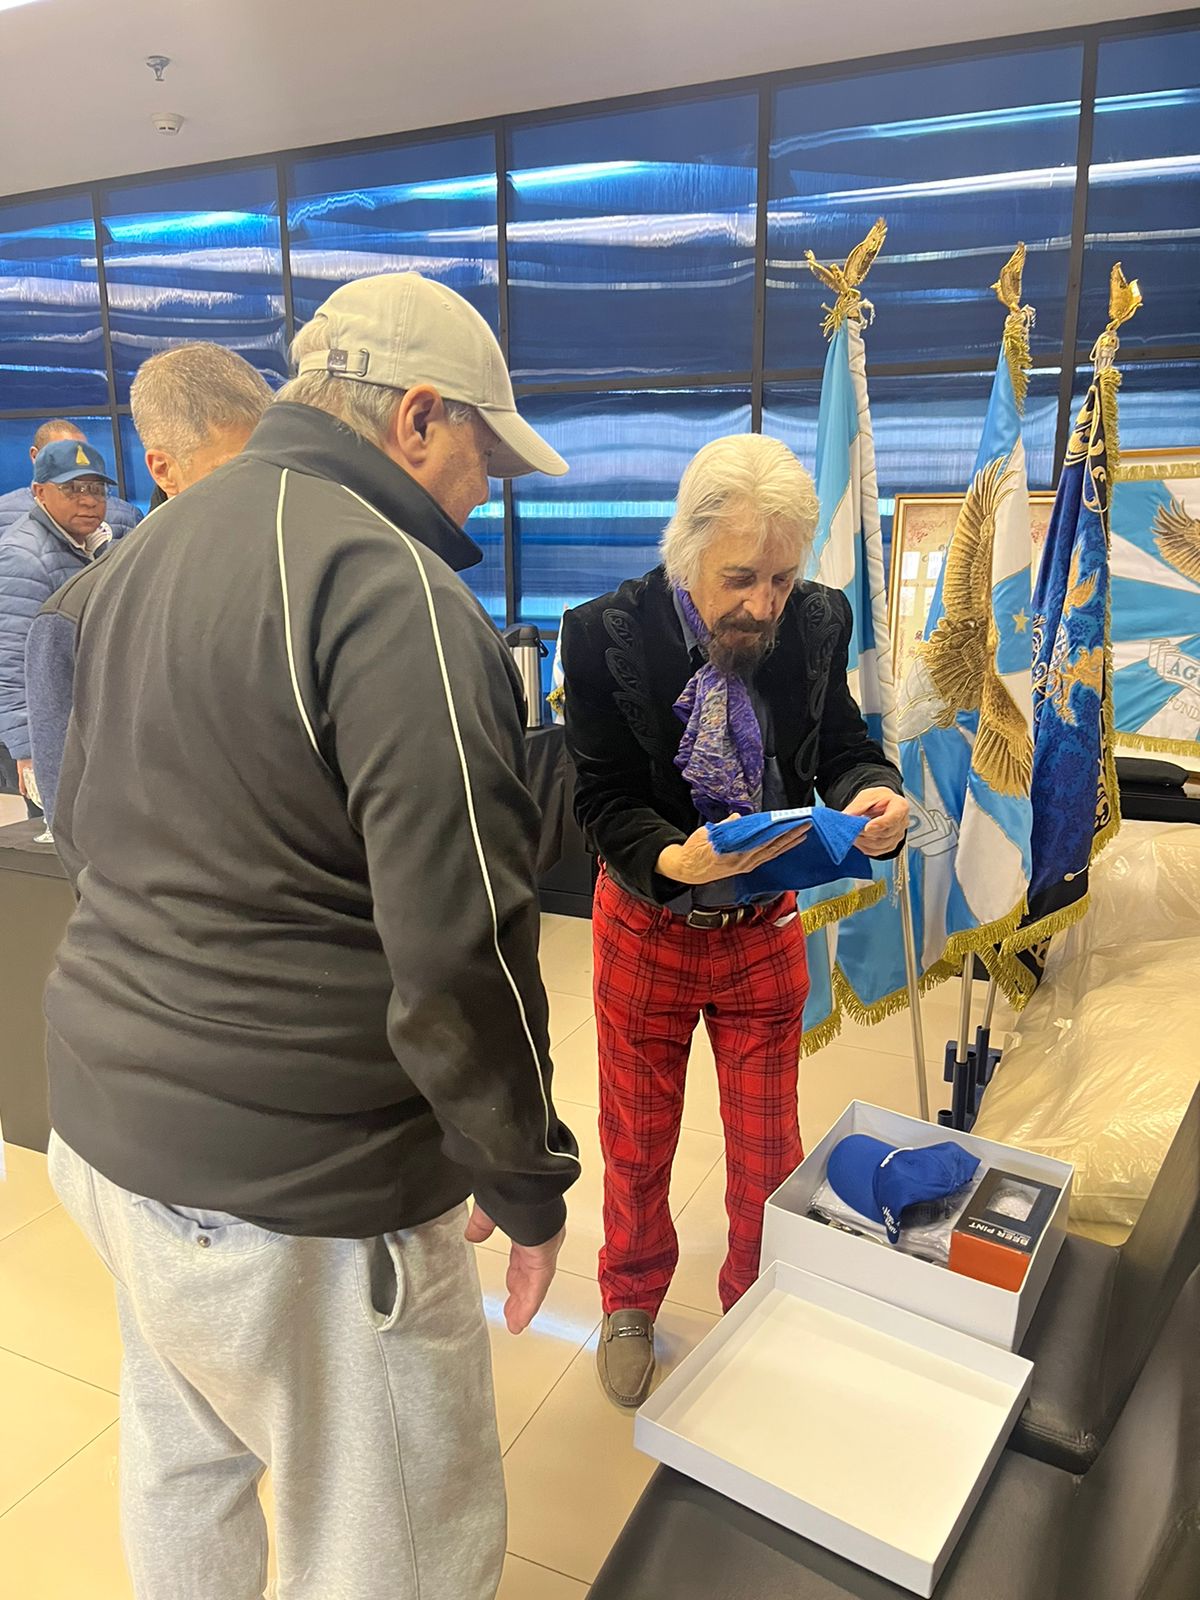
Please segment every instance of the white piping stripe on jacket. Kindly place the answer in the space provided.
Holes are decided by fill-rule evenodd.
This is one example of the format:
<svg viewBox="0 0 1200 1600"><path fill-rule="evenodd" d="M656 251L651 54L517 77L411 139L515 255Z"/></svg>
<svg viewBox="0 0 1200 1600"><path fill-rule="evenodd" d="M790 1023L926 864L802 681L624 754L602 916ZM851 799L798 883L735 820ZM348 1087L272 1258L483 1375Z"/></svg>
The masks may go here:
<svg viewBox="0 0 1200 1600"><path fill-rule="evenodd" d="M296 670L292 634L284 539L283 519L288 469L283 469L281 475L277 511L277 554L282 593L283 616L288 664L294 698L309 741L314 751L323 761L301 693Z"/></svg>
<svg viewBox="0 0 1200 1600"><path fill-rule="evenodd" d="M545 1119L544 1145L548 1155L570 1161L577 1159L568 1153L555 1150L549 1144L550 1107L540 1063L521 994L500 947L497 910L477 820L472 786L447 667L432 593L423 561L415 542L360 495L346 487L347 492L401 538L414 560L424 591L446 702L459 759L469 820L479 866L491 917L493 945L499 964L517 1005L522 1029L525 1035L544 1107Z"/></svg>

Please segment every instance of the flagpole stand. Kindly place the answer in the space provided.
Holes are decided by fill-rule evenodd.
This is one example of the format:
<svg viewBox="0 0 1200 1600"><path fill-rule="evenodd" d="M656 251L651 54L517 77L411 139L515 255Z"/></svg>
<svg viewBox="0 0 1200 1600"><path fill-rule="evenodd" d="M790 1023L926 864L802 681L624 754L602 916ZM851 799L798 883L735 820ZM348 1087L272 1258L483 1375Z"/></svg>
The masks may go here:
<svg viewBox="0 0 1200 1600"><path fill-rule="evenodd" d="M991 1048L990 1034L998 988L994 978L989 981L983 1018L971 1045L971 1017L976 956L970 952L964 959L960 1000L959 1026L956 1039L946 1045L945 1081L951 1085L951 1108L938 1113L938 1124L968 1133L975 1120L984 1091L990 1082L1001 1052Z"/></svg>
<svg viewBox="0 0 1200 1600"><path fill-rule="evenodd" d="M917 962L908 887L907 847L897 859L896 876L899 893L914 1064L919 1112L921 1120L930 1121L930 1111L925 1060L925 1047L921 1012Z"/></svg>

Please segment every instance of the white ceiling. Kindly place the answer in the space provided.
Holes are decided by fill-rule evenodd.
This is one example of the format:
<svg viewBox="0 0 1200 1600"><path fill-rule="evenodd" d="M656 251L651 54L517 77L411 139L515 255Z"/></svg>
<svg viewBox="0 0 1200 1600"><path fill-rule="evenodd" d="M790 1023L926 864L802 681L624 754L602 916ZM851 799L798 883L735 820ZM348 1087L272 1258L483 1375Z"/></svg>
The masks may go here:
<svg viewBox="0 0 1200 1600"><path fill-rule="evenodd" d="M150 170L348 139L893 51L1186 8L1161 0L1008 0L1003 8L977 0L859 0L517 0L38 0L0 13L0 195ZM150 117L166 110L186 118L182 133L168 138L154 131ZM173 57L165 83L157 85L143 62L150 53Z"/></svg>

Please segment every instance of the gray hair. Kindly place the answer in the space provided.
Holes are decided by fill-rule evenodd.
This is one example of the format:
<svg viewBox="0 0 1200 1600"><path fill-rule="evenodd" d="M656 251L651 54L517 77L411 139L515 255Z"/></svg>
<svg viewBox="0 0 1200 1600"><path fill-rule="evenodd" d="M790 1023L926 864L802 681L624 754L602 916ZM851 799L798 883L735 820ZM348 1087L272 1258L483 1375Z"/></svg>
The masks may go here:
<svg viewBox="0 0 1200 1600"><path fill-rule="evenodd" d="M687 467L680 483L675 513L663 534L660 553L670 581L686 588L695 578L702 554L715 535L736 521L757 538L761 547L774 535L794 542L797 571L804 566L811 548L819 515L819 505L812 477L789 447L773 438L754 433L719 438L701 449Z"/></svg>
<svg viewBox="0 0 1200 1600"><path fill-rule="evenodd" d="M145 450L161 450L185 464L216 433L240 425L253 429L271 401L271 390L261 375L242 356L212 342L193 342L168 349L150 358L137 370L129 397L135 429Z"/></svg>
<svg viewBox="0 0 1200 1600"><path fill-rule="evenodd" d="M406 391L380 385L350 376L319 370L293 377L274 396L276 402L307 405L337 418L377 446L382 446L389 436L397 411ZM299 331L291 346L292 368L297 368L304 357L329 350L330 324L329 318L318 315ZM478 414L473 406L451 400L444 400L447 421L452 425L462 425Z"/></svg>
<svg viewBox="0 0 1200 1600"><path fill-rule="evenodd" d="M45 421L35 432L32 443L34 450L39 451L48 443L66 439L85 440L85 435L76 423L62 417Z"/></svg>

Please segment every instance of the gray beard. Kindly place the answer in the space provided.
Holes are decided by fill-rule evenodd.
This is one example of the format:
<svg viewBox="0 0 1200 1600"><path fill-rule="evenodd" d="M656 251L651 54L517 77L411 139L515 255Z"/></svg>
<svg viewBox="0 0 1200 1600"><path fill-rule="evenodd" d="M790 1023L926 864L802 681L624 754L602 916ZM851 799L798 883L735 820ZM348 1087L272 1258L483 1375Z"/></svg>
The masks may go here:
<svg viewBox="0 0 1200 1600"><path fill-rule="evenodd" d="M743 635L736 645L725 644L716 634L710 639L707 650L708 662L725 676L737 676L748 682L774 649L777 641L777 630L772 630L769 635Z"/></svg>

